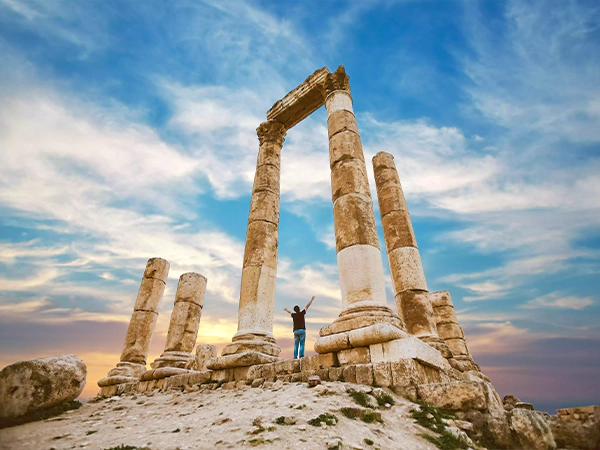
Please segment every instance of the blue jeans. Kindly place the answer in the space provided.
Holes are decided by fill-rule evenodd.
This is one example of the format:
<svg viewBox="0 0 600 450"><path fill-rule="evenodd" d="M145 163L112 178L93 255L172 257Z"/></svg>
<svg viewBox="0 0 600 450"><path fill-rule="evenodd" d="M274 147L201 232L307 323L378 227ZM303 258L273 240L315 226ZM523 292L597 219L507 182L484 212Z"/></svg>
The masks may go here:
<svg viewBox="0 0 600 450"><path fill-rule="evenodd" d="M300 358L304 357L305 341L306 336L306 332L304 329L294 330L294 359Z"/></svg>

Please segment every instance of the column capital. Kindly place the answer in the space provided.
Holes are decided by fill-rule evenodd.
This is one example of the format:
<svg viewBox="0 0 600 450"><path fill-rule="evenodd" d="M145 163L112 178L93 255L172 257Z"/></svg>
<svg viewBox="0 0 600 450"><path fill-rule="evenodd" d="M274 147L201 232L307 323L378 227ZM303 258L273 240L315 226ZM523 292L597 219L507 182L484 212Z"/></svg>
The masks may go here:
<svg viewBox="0 0 600 450"><path fill-rule="evenodd" d="M272 141L276 142L282 147L287 130L285 126L279 122L274 120L269 120L261 123L257 129L256 129L260 145L268 141Z"/></svg>
<svg viewBox="0 0 600 450"><path fill-rule="evenodd" d="M326 97L331 93L335 91L343 90L349 93L350 89L349 76L346 74L344 66L340 65L335 72L329 74L325 82L325 95Z"/></svg>

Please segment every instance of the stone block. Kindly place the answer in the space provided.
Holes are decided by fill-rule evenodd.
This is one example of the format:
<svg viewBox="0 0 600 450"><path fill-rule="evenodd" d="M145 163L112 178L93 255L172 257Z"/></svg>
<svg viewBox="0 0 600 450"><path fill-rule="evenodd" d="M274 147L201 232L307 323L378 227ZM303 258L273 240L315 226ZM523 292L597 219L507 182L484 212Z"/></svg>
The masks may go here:
<svg viewBox="0 0 600 450"><path fill-rule="evenodd" d="M202 371L207 370L207 364L210 359L217 357L218 351L217 346L208 344L199 344L196 348L196 360L197 370Z"/></svg>
<svg viewBox="0 0 600 450"><path fill-rule="evenodd" d="M197 273L189 272L181 275L179 279L175 297L175 303L184 302L192 303L201 307L203 306L205 293L207 284L207 278L202 275Z"/></svg>
<svg viewBox="0 0 600 450"><path fill-rule="evenodd" d="M260 266L264 265L273 269L277 268L278 225L270 222L258 221L249 224L247 229L246 242L243 264L244 269L251 266Z"/></svg>
<svg viewBox="0 0 600 450"><path fill-rule="evenodd" d="M406 358L390 362L390 367L392 379L392 385L399 388L404 387L413 386L427 380L420 380L419 365L417 361L411 358Z"/></svg>
<svg viewBox="0 0 600 450"><path fill-rule="evenodd" d="M358 134L358 130L356 122L356 118L352 112L344 109L333 112L327 119L328 125L328 137L331 138L335 134L346 131L350 131Z"/></svg>
<svg viewBox="0 0 600 450"><path fill-rule="evenodd" d="M399 247L388 252L388 259L393 280L394 292L397 295L402 292L408 290L414 290L427 291L428 289L418 248L414 247ZM429 309L433 319L433 309L430 303Z"/></svg>
<svg viewBox="0 0 600 450"><path fill-rule="evenodd" d="M388 253L394 250L405 247L417 248L417 242L410 219L410 217L407 211L390 211L381 218L382 226L383 230L385 230L384 236Z"/></svg>
<svg viewBox="0 0 600 450"><path fill-rule="evenodd" d="M379 344L375 344L369 345L370 357L371 362L374 363L378 363L384 361L383 345L380 342Z"/></svg>
<svg viewBox="0 0 600 450"><path fill-rule="evenodd" d="M261 165L256 168L252 194L263 191L267 191L279 196L280 194L280 168L270 164L268 165Z"/></svg>
<svg viewBox="0 0 600 450"><path fill-rule="evenodd" d="M464 355L464 356L468 355L468 352L465 341L461 337L456 339L448 339L444 341L454 356Z"/></svg>
<svg viewBox="0 0 600 450"><path fill-rule="evenodd" d="M200 371L196 372L190 372L188 380L188 384L193 385L197 385L205 383L211 379L211 372L209 371Z"/></svg>
<svg viewBox="0 0 600 450"><path fill-rule="evenodd" d="M325 100L325 104L327 111L328 117L332 115L338 111L345 110L353 113L351 94L347 91L343 90L335 90L328 95Z"/></svg>
<svg viewBox="0 0 600 450"><path fill-rule="evenodd" d="M118 385L113 385L109 386L105 386L100 389L99 397L111 397L116 395L118 387ZM144 392L142 391L137 391L140 392Z"/></svg>
<svg viewBox="0 0 600 450"><path fill-rule="evenodd" d="M337 351L343 349L350 348L350 344L346 333L339 333L320 337L315 344L314 349L319 353L327 353Z"/></svg>
<svg viewBox="0 0 600 450"><path fill-rule="evenodd" d="M231 377L235 381L237 381L246 380L249 369L248 365L247 367L241 367L230 369Z"/></svg>
<svg viewBox="0 0 600 450"><path fill-rule="evenodd" d="M436 324L438 325L446 323L457 323L455 311L453 306L434 306L433 308ZM432 294L430 292L430 301Z"/></svg>
<svg viewBox="0 0 600 450"><path fill-rule="evenodd" d="M154 278L162 281L166 283L170 266L169 262L161 258L152 258L148 260L143 277L146 278Z"/></svg>
<svg viewBox="0 0 600 450"><path fill-rule="evenodd" d="M148 389L148 381L141 381L138 383L137 390L139 393L143 393L147 391Z"/></svg>
<svg viewBox="0 0 600 450"><path fill-rule="evenodd" d="M343 367L330 367L328 377L330 381L338 381L342 375L343 371Z"/></svg>
<svg viewBox="0 0 600 450"><path fill-rule="evenodd" d="M334 225L336 232L336 246L337 252L354 245L370 245L379 249L379 244L376 226L374 217L373 206L371 198L360 194L347 194L337 199L334 204Z"/></svg>
<svg viewBox="0 0 600 450"><path fill-rule="evenodd" d="M172 351L189 353L193 351L196 341L200 319L202 312L202 307L194 303L188 302L178 302L172 311L165 349L166 352Z"/></svg>
<svg viewBox="0 0 600 450"><path fill-rule="evenodd" d="M380 209L380 215L383 216L387 215L390 211L406 211L407 207L401 187L391 187L384 189L379 189L379 186L377 192Z"/></svg>
<svg viewBox="0 0 600 450"><path fill-rule="evenodd" d="M330 352L332 353L328 353L320 354L318 355L319 363L319 367L323 369L327 369L331 367L335 367L340 365L339 364L336 353Z"/></svg>
<svg viewBox="0 0 600 450"><path fill-rule="evenodd" d="M342 374L344 378L344 382L351 383L356 383L356 366L354 365L350 365L343 367L343 371Z"/></svg>
<svg viewBox="0 0 600 450"><path fill-rule="evenodd" d="M241 380L236 382L235 387L237 389L247 389L248 387L248 382L244 380Z"/></svg>
<svg viewBox="0 0 600 450"><path fill-rule="evenodd" d="M370 190L366 168L364 162L358 159L341 160L333 166L331 174L332 201L334 202L339 198L347 194L356 193L364 195L362 196L370 197Z"/></svg>
<svg viewBox="0 0 600 450"><path fill-rule="evenodd" d="M433 310L428 299L428 291L423 291L407 290L401 292L396 295L396 301L400 315L403 319L406 326L406 330L411 334L418 337L424 337L437 336L437 329L434 318Z"/></svg>
<svg viewBox="0 0 600 450"><path fill-rule="evenodd" d="M269 191L261 191L253 193L251 201L248 220L249 224L256 221L267 221L277 226L279 222L280 200L279 195Z"/></svg>
<svg viewBox="0 0 600 450"><path fill-rule="evenodd" d="M441 383L442 381L440 370L423 364L419 363L417 367L418 367L419 377L422 381L422 383Z"/></svg>
<svg viewBox="0 0 600 450"><path fill-rule="evenodd" d="M413 336L386 342L382 344L385 361L396 361L403 360L408 358L415 359L424 364L443 370L446 365L446 361L438 351Z"/></svg>
<svg viewBox="0 0 600 450"><path fill-rule="evenodd" d="M371 362L370 355L369 347L361 347L357 348L353 348L345 350L341 350L337 355L339 361L342 366L346 365L367 364Z"/></svg>
<svg viewBox="0 0 600 450"><path fill-rule="evenodd" d="M302 372L315 372L322 367L320 365L319 354L304 357L300 359L301 369Z"/></svg>
<svg viewBox="0 0 600 450"><path fill-rule="evenodd" d="M351 131L342 131L332 136L329 140L330 168L332 168L341 161L352 159L358 159L364 163L364 156L359 135Z"/></svg>
<svg viewBox="0 0 600 450"><path fill-rule="evenodd" d="M224 369L220 370L213 370L211 373L211 380L219 382L226 382L230 381L231 377L231 370L229 369Z"/></svg>
<svg viewBox="0 0 600 450"><path fill-rule="evenodd" d="M141 282L134 307L134 311L146 311L158 313L159 304L163 296L166 285L165 282L159 279L151 278L146 278L144 277Z"/></svg>
<svg viewBox="0 0 600 450"><path fill-rule="evenodd" d="M276 377L277 373L276 369L276 365L274 365L278 363L273 363L269 364L266 364L262 366L262 377L268 380L271 380Z"/></svg>
<svg viewBox="0 0 600 450"><path fill-rule="evenodd" d="M251 387L254 388L261 386L263 384L264 380L263 378L256 378L258 379L254 379L251 384Z"/></svg>
<svg viewBox="0 0 600 450"><path fill-rule="evenodd" d="M291 375L291 382L297 383L302 381L302 373L295 373Z"/></svg>
<svg viewBox="0 0 600 450"><path fill-rule="evenodd" d="M440 290L442 291L438 291L430 293L430 300L434 308L443 307L448 307L448 306L453 308L453 303L449 291L445 290Z"/></svg>
<svg viewBox="0 0 600 450"><path fill-rule="evenodd" d="M279 375L297 373L301 371L301 363L299 359L290 359L292 360L287 360L275 363L274 365L276 374Z"/></svg>
<svg viewBox="0 0 600 450"><path fill-rule="evenodd" d="M317 376L323 381L330 381L329 376L329 368L323 368L316 371Z"/></svg>
<svg viewBox="0 0 600 450"><path fill-rule="evenodd" d="M355 367L356 383L366 385L373 385L373 366L370 364L357 364Z"/></svg>
<svg viewBox="0 0 600 450"><path fill-rule="evenodd" d="M409 337L408 333L393 325L392 324L383 322L370 326L349 331L348 336L351 347L367 347L373 344L388 342L389 341Z"/></svg>
<svg viewBox="0 0 600 450"><path fill-rule="evenodd" d="M379 362L372 364L373 372L373 376L374 384L380 386L385 387L389 387L393 385L393 381L391 371L391 362Z"/></svg>
<svg viewBox="0 0 600 450"><path fill-rule="evenodd" d="M463 337L463 332L461 327L456 323L442 323L437 325L438 335L445 340L446 339L454 339Z"/></svg>
<svg viewBox="0 0 600 450"><path fill-rule="evenodd" d="M383 151L378 153L372 158L372 162L374 171L380 172L384 168L391 168L395 169L394 155Z"/></svg>
<svg viewBox="0 0 600 450"><path fill-rule="evenodd" d="M127 332L123 350L121 356L121 361L131 362L145 366L153 331L158 317L158 313L146 311L134 311L131 318Z"/></svg>
<svg viewBox="0 0 600 450"><path fill-rule="evenodd" d="M264 165L272 165L280 169L280 160L281 146L273 141L267 141L260 145L257 161L257 167L260 167Z"/></svg>
<svg viewBox="0 0 600 450"><path fill-rule="evenodd" d="M232 382L227 382L222 385L222 389L227 390L232 390L236 388L237 381L230 381Z"/></svg>
<svg viewBox="0 0 600 450"><path fill-rule="evenodd" d="M259 378L262 378L262 365L256 365L252 366L248 366L248 369L247 378L251 380Z"/></svg>
<svg viewBox="0 0 600 450"><path fill-rule="evenodd" d="M483 383L462 381L464 382L444 383L422 384L418 386L418 392L419 398L437 407L454 411L485 410L487 405Z"/></svg>

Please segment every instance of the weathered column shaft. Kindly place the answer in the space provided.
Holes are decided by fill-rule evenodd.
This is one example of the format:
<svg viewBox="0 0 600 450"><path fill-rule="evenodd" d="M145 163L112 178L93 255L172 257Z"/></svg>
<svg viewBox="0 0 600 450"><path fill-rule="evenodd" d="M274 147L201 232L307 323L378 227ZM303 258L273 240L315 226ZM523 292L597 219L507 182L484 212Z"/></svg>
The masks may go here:
<svg viewBox="0 0 600 450"><path fill-rule="evenodd" d="M249 215L241 283L238 323L238 334L261 332L272 337L278 245L278 233L280 206L280 154L286 131L284 126L273 120L261 124L257 129L260 144Z"/></svg>
<svg viewBox="0 0 600 450"><path fill-rule="evenodd" d="M342 295L342 305L344 310L354 304L364 302L386 305L385 282L372 201L362 147L352 106L352 101L347 80L337 76L332 74L333 82L328 88L329 92L325 101L327 110L333 209L339 277Z"/></svg>
<svg viewBox="0 0 600 450"><path fill-rule="evenodd" d="M210 362L208 366L212 368L220 368L242 366L275 360L280 352L273 335L273 318L275 295L278 243L278 232L280 205L280 154L286 132L286 128L279 122L273 120L262 123L257 129L260 144L249 215L241 281L239 309L238 314L238 330L231 342L222 352L222 357ZM245 356L237 355L249 352L254 354Z"/></svg>
<svg viewBox="0 0 600 450"><path fill-rule="evenodd" d="M341 65L335 72L327 77L325 88L325 105L327 110L332 193L338 269L342 300L342 310L339 317L331 324L320 329L320 339L315 343L315 351L322 353L358 346L362 347L404 337L403 324L387 305L384 275L373 206L363 152L353 111L348 78ZM351 340L349 332L361 328L363 337L358 340Z"/></svg>
<svg viewBox="0 0 600 450"><path fill-rule="evenodd" d="M141 378L143 380L158 379L184 372L196 368L196 356L191 353L194 349L199 328L207 282L205 277L196 273L185 273L180 277L175 297L174 306L171 316L164 352L151 365L152 369L160 369L147 371Z"/></svg>
<svg viewBox="0 0 600 450"><path fill-rule="evenodd" d="M443 339L451 351L454 357L458 360L473 360L467 346L465 336L462 327L459 325L451 297L449 292L445 290L430 293L430 297L432 304L438 332L439 336Z"/></svg>
<svg viewBox="0 0 600 450"><path fill-rule="evenodd" d="M98 385L102 387L127 382L136 381L140 375L146 371L146 361L152 337L157 320L159 304L164 292L169 270L169 262L160 258L152 258L147 263L134 308L134 311L129 324L120 361L115 368L110 371L107 377L98 381Z"/></svg>
<svg viewBox="0 0 600 450"><path fill-rule="evenodd" d="M153 333L158 316L159 303L163 296L169 269L169 264L166 260L159 258L153 258L148 261L138 294L134 308L134 312L130 321L121 357L121 362L130 362L145 365Z"/></svg>
<svg viewBox="0 0 600 450"><path fill-rule="evenodd" d="M381 152L373 157L373 164L382 224L395 296L399 314L404 321L408 332L424 340L439 340L425 276L410 217L392 154Z"/></svg>
<svg viewBox="0 0 600 450"><path fill-rule="evenodd" d="M207 284L207 279L202 275L195 273L185 273L180 277L175 297L174 306L171 316L170 323L165 348L165 352L180 352L191 353L194 349L199 327Z"/></svg>

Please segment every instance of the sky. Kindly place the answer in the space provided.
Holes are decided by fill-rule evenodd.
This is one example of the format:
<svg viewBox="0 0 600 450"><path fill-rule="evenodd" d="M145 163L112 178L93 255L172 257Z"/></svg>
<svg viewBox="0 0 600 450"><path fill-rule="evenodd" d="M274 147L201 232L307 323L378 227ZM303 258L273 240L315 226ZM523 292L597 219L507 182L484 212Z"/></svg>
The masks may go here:
<svg viewBox="0 0 600 450"><path fill-rule="evenodd" d="M89 376L84 398L98 393L97 383L118 361L146 261L158 255L172 264L148 360L153 361L163 351L178 278L183 272L198 272L209 278L197 343L227 345L236 331L242 258L258 144L255 130L273 104L320 67L346 66L373 196L376 192L370 160L379 150L393 153L408 203L430 291L449 290L473 356L501 395L513 394L554 415L556 408L600 403L600 87L600 5L595 1L312 0L302 1L114 1L0 0L0 367L22 360L74 352L86 362ZM285 358L292 357L292 323L284 309L316 297L307 317L307 348L312 349L320 327L332 323L342 308L337 273L325 112L323 107L287 133L282 153L281 210L274 334ZM378 210L375 204L390 307L395 308Z"/></svg>

